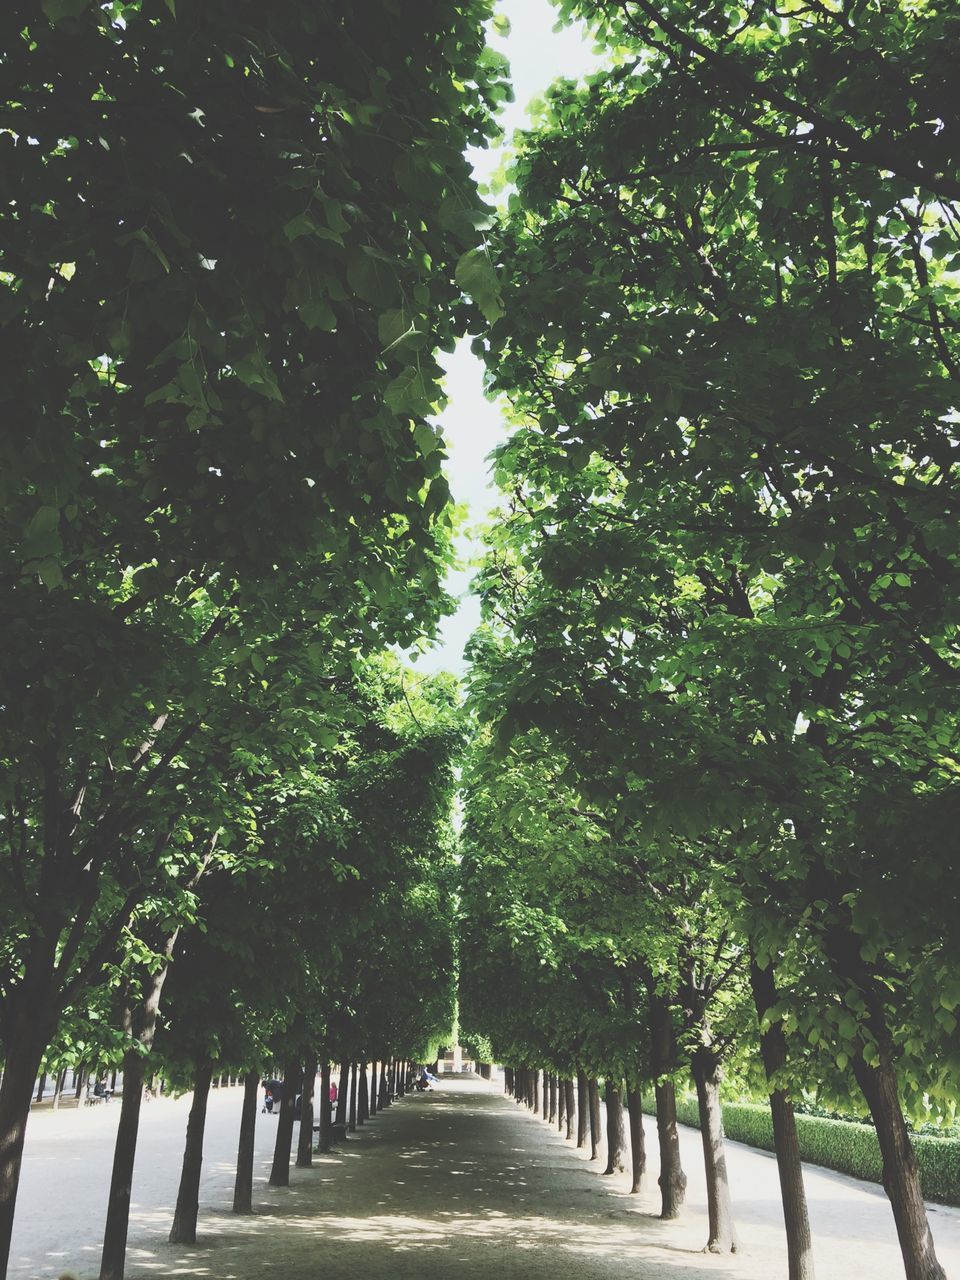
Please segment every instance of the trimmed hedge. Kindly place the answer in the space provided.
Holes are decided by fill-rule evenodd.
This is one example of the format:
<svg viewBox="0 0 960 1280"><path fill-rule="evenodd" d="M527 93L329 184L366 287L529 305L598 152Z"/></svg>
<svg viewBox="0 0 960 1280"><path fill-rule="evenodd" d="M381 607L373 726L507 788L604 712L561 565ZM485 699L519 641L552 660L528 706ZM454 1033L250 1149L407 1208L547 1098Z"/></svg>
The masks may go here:
<svg viewBox="0 0 960 1280"><path fill-rule="evenodd" d="M882 1183L882 1161L877 1136L872 1126L796 1113L795 1117L802 1159L871 1182ZM960 1206L960 1139L910 1135L920 1168L922 1188L926 1199ZM769 1151L775 1151L772 1122L768 1106L762 1104L724 1103L722 1107L724 1132L732 1140ZM677 1116L680 1123L699 1128L699 1117L696 1098L677 1098ZM653 1115L655 1109L651 1098L644 1098L644 1109Z"/></svg>

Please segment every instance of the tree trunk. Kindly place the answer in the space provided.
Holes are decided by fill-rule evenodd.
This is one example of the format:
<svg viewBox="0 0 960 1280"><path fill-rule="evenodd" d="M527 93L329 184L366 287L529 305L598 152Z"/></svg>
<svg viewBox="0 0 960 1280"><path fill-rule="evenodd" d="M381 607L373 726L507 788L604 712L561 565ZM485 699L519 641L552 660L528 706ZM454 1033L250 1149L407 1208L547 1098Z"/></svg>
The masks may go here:
<svg viewBox="0 0 960 1280"><path fill-rule="evenodd" d="M358 1085L358 1123L363 1124L369 1117L369 1102L367 1065L364 1061L360 1066Z"/></svg>
<svg viewBox="0 0 960 1280"><path fill-rule="evenodd" d="M631 1193L635 1194L640 1192L646 1166L645 1139L643 1121L641 1089L639 1085L632 1087L628 1085L627 1093L632 1169Z"/></svg>
<svg viewBox="0 0 960 1280"><path fill-rule="evenodd" d="M46 1036L27 1037L27 1026L20 1035L15 1025L9 1038L10 1051L5 1062L0 1092L0 1278L6 1274L25 1135L37 1073L46 1048Z"/></svg>
<svg viewBox="0 0 960 1280"><path fill-rule="evenodd" d="M566 1113L566 1139L571 1140L574 1135L575 1111L575 1097L573 1079L569 1078L563 1081Z"/></svg>
<svg viewBox="0 0 960 1280"><path fill-rule="evenodd" d="M173 1244L196 1244L197 1226L199 1207L199 1190L202 1165L203 1143L208 1098L212 1079L212 1064L206 1063L197 1068L195 1075L193 1097L188 1120L181 1176L174 1218L168 1241Z"/></svg>
<svg viewBox="0 0 960 1280"><path fill-rule="evenodd" d="M260 1088L260 1070L247 1071L244 1080L244 1090L238 1146L237 1166L234 1191L233 1212L237 1214L252 1214L252 1194L256 1119Z"/></svg>
<svg viewBox="0 0 960 1280"><path fill-rule="evenodd" d="M357 1100L358 1082L357 1078L358 1068L358 1064L354 1061L351 1066L351 1074L349 1096L349 1118L348 1123L350 1132L355 1132L357 1128Z"/></svg>
<svg viewBox="0 0 960 1280"><path fill-rule="evenodd" d="M81 1063L75 1072L74 1079L74 1095L78 1102L80 1101L83 1087L85 1066Z"/></svg>
<svg viewBox="0 0 960 1280"><path fill-rule="evenodd" d="M370 1118L375 1117L378 1109L377 1084L378 1074L378 1065L377 1061L372 1061L371 1064L369 1089L368 1098L368 1114Z"/></svg>
<svg viewBox="0 0 960 1280"><path fill-rule="evenodd" d="M558 1096L557 1077L555 1073L551 1073L549 1084L549 1098L547 1119L550 1124L556 1123Z"/></svg>
<svg viewBox="0 0 960 1280"><path fill-rule="evenodd" d="M944 1280L945 1273L937 1258L921 1191L919 1169L904 1121L893 1063L895 1048L887 1019L883 995L863 960L860 940L850 923L833 922L825 933L826 949L836 974L859 990L866 1004L866 1024L878 1047L878 1060L868 1065L861 1051L854 1053L851 1063L855 1077L871 1112L883 1160L883 1184L892 1208L904 1263L906 1280Z"/></svg>
<svg viewBox="0 0 960 1280"><path fill-rule="evenodd" d="M675 1040L672 1016L669 1001L651 988L649 993L650 1044L651 1064L655 1087L660 1168L658 1183L661 1193L661 1219L672 1220L678 1217L685 1198L687 1179L682 1167L677 1126L675 1087L668 1074L675 1069Z"/></svg>
<svg viewBox="0 0 960 1280"><path fill-rule="evenodd" d="M269 1180L271 1186L288 1186L290 1178L290 1161L295 1113L296 1094L301 1081L302 1069L299 1060L295 1058L288 1062L284 1076L280 1115L278 1123L273 1162Z"/></svg>
<svg viewBox="0 0 960 1280"><path fill-rule="evenodd" d="M589 1103L589 1112L591 1147L591 1153L590 1160L598 1159L601 1131L599 1088L598 1079L590 1078L588 1083Z"/></svg>
<svg viewBox="0 0 960 1280"><path fill-rule="evenodd" d="M586 1073L582 1071L577 1071L577 1149L585 1148L588 1123L589 1097L589 1087Z"/></svg>
<svg viewBox="0 0 960 1280"><path fill-rule="evenodd" d="M695 1049L691 1064L698 1097L701 1136L704 1155L708 1209L709 1233L706 1251L717 1254L738 1251L738 1241L734 1225L723 1143L722 1118L719 1095L720 1068L717 1056L707 1045Z"/></svg>
<svg viewBox="0 0 960 1280"><path fill-rule="evenodd" d="M814 1280L815 1274L811 1232L807 1208L799 1144L792 1102L782 1088L772 1088L769 1095L788 1250L788 1280ZM761 1055L768 1081L785 1065L789 1053L781 1020L777 1020L760 1034ZM751 957L751 986L759 1023L763 1027L764 1016L776 1004L778 996L773 968L769 965L761 967Z"/></svg>
<svg viewBox="0 0 960 1280"><path fill-rule="evenodd" d="M504 1067L504 1091L507 1095L512 1096L515 1088L515 1078L513 1068L509 1067Z"/></svg>
<svg viewBox="0 0 960 1280"><path fill-rule="evenodd" d="M329 1152L331 1146L332 1130L332 1105L330 1099L330 1093L331 1071L329 1062L325 1060L321 1064L320 1087L320 1114L318 1140L318 1151L322 1153Z"/></svg>
<svg viewBox="0 0 960 1280"><path fill-rule="evenodd" d="M604 1099L606 1108L607 1164L603 1175L611 1175L624 1170L625 1139L622 1104L619 1083L609 1077L605 1079Z"/></svg>
<svg viewBox="0 0 960 1280"><path fill-rule="evenodd" d="M531 1108L536 1115L540 1111L540 1073L538 1069L533 1072L532 1089Z"/></svg>
<svg viewBox="0 0 960 1280"><path fill-rule="evenodd" d="M123 1280L131 1194L137 1141L147 1065L147 1057L154 1040L161 996L179 931L175 930L166 940L163 948L164 966L147 979L141 1005L137 1015L128 1007L124 1014L125 1030L132 1032L136 1016L140 1026L134 1048L128 1049L123 1058L123 1086L101 1259L100 1280Z"/></svg>
<svg viewBox="0 0 960 1280"><path fill-rule="evenodd" d="M57 1075L55 1083L52 1105L54 1110L58 1110L60 1106L61 1098L66 1077L67 1068L63 1067Z"/></svg>
<svg viewBox="0 0 960 1280"><path fill-rule="evenodd" d="M137 1049L129 1049L123 1057L123 1086L120 1111L101 1260L100 1280L123 1280L131 1194L145 1071L145 1060Z"/></svg>
<svg viewBox="0 0 960 1280"><path fill-rule="evenodd" d="M350 1066L349 1062L341 1062L340 1067L340 1075L338 1089L336 1119L336 1123L346 1125L348 1121L349 1087Z"/></svg>
<svg viewBox="0 0 960 1280"><path fill-rule="evenodd" d="M47 1075L45 1072L40 1074L39 1080L37 1084L36 1102L42 1102L47 1079Z"/></svg>
<svg viewBox="0 0 960 1280"><path fill-rule="evenodd" d="M541 1108L541 1115L543 1120L547 1122L549 1111L549 1107L551 1086L553 1079L553 1074L544 1070L542 1085Z"/></svg>
<svg viewBox="0 0 960 1280"><path fill-rule="evenodd" d="M562 1080L558 1076L557 1089L557 1124L559 1133L563 1133L565 1127L566 1113L566 1094L564 1089Z"/></svg>
<svg viewBox="0 0 960 1280"><path fill-rule="evenodd" d="M296 1167L305 1168L312 1167L314 1102L314 1097L317 1069L317 1058L306 1061L301 1092L300 1123L296 1162Z"/></svg>
<svg viewBox="0 0 960 1280"><path fill-rule="evenodd" d="M921 1190L919 1168L909 1137L899 1099L897 1081L893 1066L883 1055L878 1065L868 1065L860 1054L855 1054L852 1063L855 1077L871 1111L883 1160L883 1184L892 1208L904 1263L906 1280L945 1280L946 1274L937 1258Z"/></svg>

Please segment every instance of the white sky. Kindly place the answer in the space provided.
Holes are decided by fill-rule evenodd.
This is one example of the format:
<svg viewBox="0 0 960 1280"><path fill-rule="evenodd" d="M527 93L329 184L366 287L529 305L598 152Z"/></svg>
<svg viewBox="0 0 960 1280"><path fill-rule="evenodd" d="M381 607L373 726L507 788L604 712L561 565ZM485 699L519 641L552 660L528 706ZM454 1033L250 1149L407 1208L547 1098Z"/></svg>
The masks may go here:
<svg viewBox="0 0 960 1280"><path fill-rule="evenodd" d="M439 418L450 459L445 467L454 500L468 505L468 534L459 541L458 551L464 567L449 576L447 587L460 603L456 614L443 621L437 646L415 660L417 669L427 672L446 670L461 675L465 667L463 647L480 622L479 600L468 589L475 570L468 563L479 556L481 549L476 527L487 520L499 499L490 479L487 455L507 434L500 408L484 399L482 388L483 366L464 341L452 355L441 356L447 375L448 406ZM502 0L498 10L509 18L512 30L504 40L491 32L490 43L509 58L516 102L507 105L501 117L507 143L514 129L526 125L528 104L559 76L579 78L597 67L599 61L580 29L569 27L555 33L552 29L557 15L548 0ZM499 165L502 148L469 152L477 180L484 183Z"/></svg>

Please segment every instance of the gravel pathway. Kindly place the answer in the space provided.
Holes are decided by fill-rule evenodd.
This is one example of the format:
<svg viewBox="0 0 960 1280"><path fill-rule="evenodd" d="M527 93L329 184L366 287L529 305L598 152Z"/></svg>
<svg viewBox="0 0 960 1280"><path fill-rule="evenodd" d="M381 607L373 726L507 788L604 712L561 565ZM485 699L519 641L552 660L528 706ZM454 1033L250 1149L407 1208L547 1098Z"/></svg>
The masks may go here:
<svg viewBox="0 0 960 1280"><path fill-rule="evenodd" d="M447 1080L433 1093L410 1096L374 1118L339 1153L317 1158L313 1170L294 1170L289 1190L265 1185L276 1120L258 1115L256 1216L240 1219L225 1211L230 1202L241 1090L218 1090L211 1096L201 1213L201 1242L194 1250L168 1245L188 1099L152 1103L144 1109L130 1236L128 1280L173 1276L212 1280L387 1278L553 1277L564 1280L702 1280L714 1276L777 1280L786 1276L775 1162L765 1154L731 1143L728 1158L743 1251L731 1258L705 1256L706 1223L698 1134L685 1130L682 1143L690 1185L685 1220L667 1225L658 1221L655 1170L641 1196L629 1196L626 1177L606 1177L550 1127L501 1095L499 1088L475 1079ZM110 1107L32 1116L10 1280L53 1280L68 1268L84 1280L95 1275L117 1111ZM819 1280L903 1280L888 1204L881 1191L843 1176L809 1167L806 1178L816 1241ZM936 1207L932 1217L940 1255L949 1275L960 1277L960 1211ZM648 1119L646 1139L655 1159L655 1133Z"/></svg>

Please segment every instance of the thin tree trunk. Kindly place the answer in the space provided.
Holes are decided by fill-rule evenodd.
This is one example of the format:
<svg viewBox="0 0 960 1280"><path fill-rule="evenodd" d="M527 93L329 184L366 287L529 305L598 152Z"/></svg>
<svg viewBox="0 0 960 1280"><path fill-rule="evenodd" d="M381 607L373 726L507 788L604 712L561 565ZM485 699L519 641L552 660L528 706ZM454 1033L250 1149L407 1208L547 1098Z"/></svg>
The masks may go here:
<svg viewBox="0 0 960 1280"><path fill-rule="evenodd" d="M272 1168L268 1183L273 1186L288 1186L290 1178L290 1161L295 1113L296 1094L301 1081L302 1069L299 1060L295 1058L288 1062L284 1075L283 1087Z"/></svg>
<svg viewBox="0 0 960 1280"><path fill-rule="evenodd" d="M161 996L179 931L175 930L166 940L163 950L165 962L161 969L149 977L139 1012L140 1030L136 1037L136 1047L127 1050L123 1058L123 1086L101 1258L100 1280L123 1280L132 1183L148 1055L154 1040ZM125 1015L126 1030L133 1031L134 1011L128 1010Z"/></svg>
<svg viewBox="0 0 960 1280"><path fill-rule="evenodd" d="M566 1139L571 1140L574 1136L575 1112L575 1097L574 1084L572 1079L568 1077L563 1083L566 1113Z"/></svg>
<svg viewBox="0 0 960 1280"><path fill-rule="evenodd" d="M195 1075L193 1097L188 1120L181 1176L174 1218L168 1241L174 1244L196 1244L204 1133L208 1099L212 1078L212 1064L206 1063L197 1068Z"/></svg>
<svg viewBox="0 0 960 1280"><path fill-rule="evenodd" d="M37 1084L36 1102L42 1102L47 1079L47 1075L45 1072L40 1074L39 1080Z"/></svg>
<svg viewBox="0 0 960 1280"><path fill-rule="evenodd" d="M366 1061L360 1064L358 1088L358 1123L363 1124L369 1117L369 1101L367 1067Z"/></svg>
<svg viewBox="0 0 960 1280"><path fill-rule="evenodd" d="M563 1133L565 1127L566 1113L566 1094L564 1089L562 1080L558 1076L557 1091L557 1124L559 1133Z"/></svg>
<svg viewBox="0 0 960 1280"><path fill-rule="evenodd" d="M591 1077L588 1082L590 1131L591 1145L591 1153L590 1160L598 1159L601 1131L599 1088L598 1079Z"/></svg>
<svg viewBox="0 0 960 1280"><path fill-rule="evenodd" d="M313 1138L314 1096L318 1060L314 1057L306 1062L301 1090L300 1127L297 1148L296 1167L305 1168L312 1167Z"/></svg>
<svg viewBox="0 0 960 1280"><path fill-rule="evenodd" d="M76 1070L74 1078L74 1095L78 1102L80 1101L83 1087L84 1077L85 1065L81 1063Z"/></svg>
<svg viewBox="0 0 960 1280"><path fill-rule="evenodd" d="M260 1087L260 1070L250 1070L244 1076L244 1089L238 1145L237 1165L234 1191L233 1212L237 1214L252 1214L252 1197L256 1118Z"/></svg>
<svg viewBox="0 0 960 1280"><path fill-rule="evenodd" d="M532 1088L531 1107L535 1114L539 1112L540 1108L540 1073L538 1069L533 1072Z"/></svg>
<svg viewBox="0 0 960 1280"><path fill-rule="evenodd" d="M62 1094L67 1072L67 1068L65 1067L57 1074L56 1078L52 1104L54 1110L59 1110Z"/></svg>
<svg viewBox="0 0 960 1280"><path fill-rule="evenodd" d="M607 1164L603 1175L611 1175L624 1170L625 1139L622 1104L619 1083L608 1076L605 1080L604 1096L606 1112L607 1154Z"/></svg>
<svg viewBox="0 0 960 1280"><path fill-rule="evenodd" d="M544 1121L548 1120L551 1085L553 1078L552 1073L544 1071L542 1085L541 1108L541 1116Z"/></svg>
<svg viewBox="0 0 960 1280"><path fill-rule="evenodd" d="M946 1274L937 1258L921 1190L919 1168L909 1137L899 1099L896 1076L891 1063L882 1056L878 1065L868 1065L860 1054L855 1054L852 1063L855 1077L871 1111L883 1160L883 1184L892 1208L904 1263L906 1280L945 1280Z"/></svg>
<svg viewBox="0 0 960 1280"><path fill-rule="evenodd" d="M737 1252L739 1244L735 1229L723 1143L722 1118L719 1095L720 1069L717 1055L705 1044L695 1050L692 1060L692 1072L697 1089L701 1136L704 1155L708 1207L709 1237L705 1251L713 1253Z"/></svg>
<svg viewBox="0 0 960 1280"><path fill-rule="evenodd" d="M123 1061L123 1086L106 1222L101 1260L100 1280L123 1280L131 1194L145 1071L145 1060L137 1050L131 1049L125 1053Z"/></svg>
<svg viewBox="0 0 960 1280"><path fill-rule="evenodd" d="M324 1053L324 1060L321 1065L320 1086L320 1115L318 1139L318 1151L322 1153L329 1152L331 1146L332 1128L332 1107L330 1096L331 1068Z"/></svg>
<svg viewBox="0 0 960 1280"><path fill-rule="evenodd" d="M788 1250L788 1280L814 1280L815 1272L811 1233L803 1177L799 1143L792 1104L786 1092L780 1088L772 1088L769 1095ZM778 1019L760 1034L761 1054L768 1080L772 1080L787 1061L788 1048L782 1022ZM776 1004L778 996L773 968L769 965L761 966L751 957L751 986L759 1023L763 1028L765 1015Z"/></svg>
<svg viewBox="0 0 960 1280"><path fill-rule="evenodd" d="M509 1096L513 1096L515 1085L514 1069L510 1067L504 1067L504 1092Z"/></svg>
<svg viewBox="0 0 960 1280"><path fill-rule="evenodd" d="M589 1089L588 1080L585 1072L578 1070L577 1075L577 1148L582 1150L586 1145L586 1139L589 1120Z"/></svg>
<svg viewBox="0 0 960 1280"><path fill-rule="evenodd" d="M836 974L860 990L866 1005L866 1023L878 1047L878 1060L867 1064L862 1052L855 1052L851 1063L855 1077L869 1107L876 1130L883 1162L883 1184L891 1204L904 1263L906 1280L944 1280L945 1273L937 1258L921 1190L919 1168L909 1137L900 1103L894 1060L895 1048L888 1023L882 994L863 960L860 939L849 924L835 922L825 931L826 949Z"/></svg>
<svg viewBox="0 0 960 1280"><path fill-rule="evenodd" d="M26 1128L38 1069L46 1049L46 1037L37 1035L28 1039L26 1026L19 1036L15 1025L0 1087L0 1278L6 1274Z"/></svg>
<svg viewBox="0 0 960 1280"><path fill-rule="evenodd" d="M349 1088L350 1064L343 1061L340 1065L340 1075L338 1088L336 1120L338 1124L346 1125L348 1120Z"/></svg>
<svg viewBox="0 0 960 1280"><path fill-rule="evenodd" d="M351 1065L351 1074L349 1096L349 1118L348 1123L350 1132L355 1132L357 1128L357 1118L358 1064L354 1061Z"/></svg>
<svg viewBox="0 0 960 1280"><path fill-rule="evenodd" d="M651 986L649 990L650 1047L652 1073L655 1083L655 1090L660 1168L658 1183L661 1194L661 1219L672 1220L678 1217L685 1198L687 1179L682 1167L677 1126L675 1087L668 1074L675 1069L675 1037L670 1002Z"/></svg>
<svg viewBox="0 0 960 1280"><path fill-rule="evenodd" d="M378 1107L377 1086L378 1072L378 1064L375 1060L371 1062L370 1079L368 1098L368 1111L370 1118L376 1117Z"/></svg>
<svg viewBox="0 0 960 1280"><path fill-rule="evenodd" d="M549 1102L547 1119L550 1124L555 1123L557 1118L558 1090L557 1075L551 1072L549 1086Z"/></svg>
<svg viewBox="0 0 960 1280"><path fill-rule="evenodd" d="M631 1193L635 1194L640 1192L646 1165L645 1138L643 1124L642 1101L640 1086L627 1086L627 1093L632 1169Z"/></svg>

